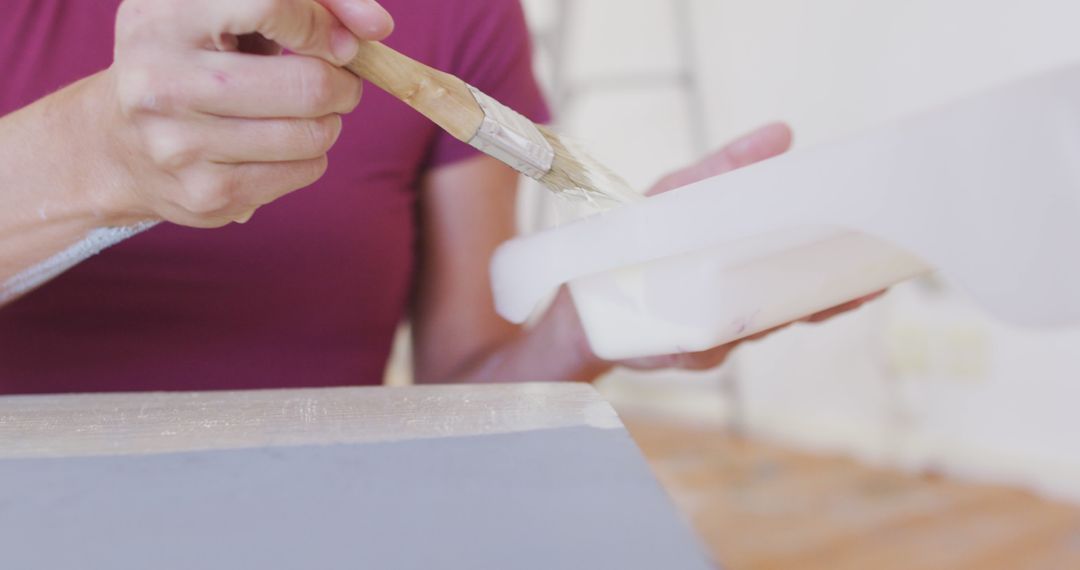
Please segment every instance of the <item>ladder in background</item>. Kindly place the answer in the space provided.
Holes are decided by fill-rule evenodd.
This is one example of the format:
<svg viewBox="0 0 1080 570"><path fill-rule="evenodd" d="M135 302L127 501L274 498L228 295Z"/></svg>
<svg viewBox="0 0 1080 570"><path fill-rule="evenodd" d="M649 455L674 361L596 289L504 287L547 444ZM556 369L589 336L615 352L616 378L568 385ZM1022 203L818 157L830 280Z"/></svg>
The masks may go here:
<svg viewBox="0 0 1080 570"><path fill-rule="evenodd" d="M546 83L550 104L556 117L565 113L585 96L605 91L629 91L674 86L681 92L690 120L688 126L693 150L699 154L707 151L708 139L705 98L698 67L698 49L694 33L692 0L660 0L671 7L676 28L674 35L678 43L679 67L669 72L643 72L575 80L568 77L568 56L576 12L573 0L552 0L554 15L550 26L533 31L537 57L548 59L551 72Z"/></svg>

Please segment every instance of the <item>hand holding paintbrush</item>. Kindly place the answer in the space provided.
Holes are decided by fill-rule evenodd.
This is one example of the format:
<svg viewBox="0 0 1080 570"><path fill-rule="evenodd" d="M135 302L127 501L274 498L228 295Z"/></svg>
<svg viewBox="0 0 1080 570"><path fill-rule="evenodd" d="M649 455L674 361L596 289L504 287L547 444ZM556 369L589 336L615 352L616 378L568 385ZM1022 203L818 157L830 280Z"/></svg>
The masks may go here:
<svg viewBox="0 0 1080 570"><path fill-rule="evenodd" d="M212 227L249 220L255 209L320 178L327 168L327 153L341 131L341 115L352 111L360 97L358 74L413 106L452 134L547 185L560 194L597 201L631 195L625 184L553 135L451 75L431 69L377 43L364 43L385 36L392 26L390 18L376 3L353 0L267 2L244 0L188 6L177 0L126 0L117 15L113 65L22 112L17 119L34 126L11 129L10 172L25 171L35 156L63 156L62 167L40 167L37 181L23 175L10 186L28 189L6 203L11 225L34 219L49 227L57 220L79 219L11 256L15 261L0 272L0 304L18 296L117 241L162 220L193 227ZM41 141L30 140L23 133L41 133ZM62 136L51 132L49 127L62 128ZM349 28L336 16L349 18Z"/></svg>

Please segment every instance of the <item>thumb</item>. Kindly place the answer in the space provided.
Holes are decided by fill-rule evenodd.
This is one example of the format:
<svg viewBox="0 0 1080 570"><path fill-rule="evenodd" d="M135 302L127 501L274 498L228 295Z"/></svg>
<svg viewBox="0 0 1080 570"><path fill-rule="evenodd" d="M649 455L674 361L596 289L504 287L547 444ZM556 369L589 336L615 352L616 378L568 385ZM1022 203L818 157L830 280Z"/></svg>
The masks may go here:
<svg viewBox="0 0 1080 570"><path fill-rule="evenodd" d="M783 123L778 122L763 126L747 134L742 136L699 163L709 176L714 176L752 164L776 156L785 152L790 148L793 137L790 127Z"/></svg>
<svg viewBox="0 0 1080 570"><path fill-rule="evenodd" d="M382 40L392 32L394 27L394 21L388 12L375 0L318 0L319 3L335 15L345 27L361 40L370 41Z"/></svg>
<svg viewBox="0 0 1080 570"><path fill-rule="evenodd" d="M229 13L224 32L239 35L255 32L295 53L319 57L338 65L343 65L353 58L359 48L359 40L352 27L347 27L337 15L321 3L313 0L250 0L242 2L223 3ZM389 31L393 24L389 16L374 0L326 0L326 4L347 15L353 26L362 30L362 38L371 39L383 30Z"/></svg>
<svg viewBox="0 0 1080 570"><path fill-rule="evenodd" d="M793 136L790 127L783 123L772 123L759 128L737 139L715 152L709 155L694 165L668 175L659 181L647 194L656 194L716 176L782 154L790 148Z"/></svg>

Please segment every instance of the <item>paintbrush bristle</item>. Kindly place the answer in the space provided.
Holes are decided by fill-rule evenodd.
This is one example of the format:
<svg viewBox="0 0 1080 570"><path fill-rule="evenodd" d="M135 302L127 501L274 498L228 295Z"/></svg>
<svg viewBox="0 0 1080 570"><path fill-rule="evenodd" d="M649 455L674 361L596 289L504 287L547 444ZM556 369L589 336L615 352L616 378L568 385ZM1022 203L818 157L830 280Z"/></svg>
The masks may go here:
<svg viewBox="0 0 1080 570"><path fill-rule="evenodd" d="M538 180L557 195L589 202L604 209L635 200L638 196L624 180L592 158L583 149L541 125L537 125L524 116L471 86L467 86L483 115L483 119L472 136L464 140L474 147L528 176Z"/></svg>
<svg viewBox="0 0 1080 570"><path fill-rule="evenodd" d="M633 201L640 197L626 181L592 157L578 145L565 139L544 126L536 125L554 151L554 159L548 172L539 179L541 183L558 194L593 202L621 204Z"/></svg>

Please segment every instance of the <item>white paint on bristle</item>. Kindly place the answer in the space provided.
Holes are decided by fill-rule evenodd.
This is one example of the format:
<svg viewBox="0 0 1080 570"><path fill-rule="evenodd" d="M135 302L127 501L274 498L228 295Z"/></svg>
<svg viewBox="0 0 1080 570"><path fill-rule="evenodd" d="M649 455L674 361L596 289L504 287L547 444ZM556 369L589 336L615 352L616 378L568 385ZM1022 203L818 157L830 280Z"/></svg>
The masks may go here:
<svg viewBox="0 0 1080 570"><path fill-rule="evenodd" d="M469 144L526 175L539 181L561 197L585 202L602 211L641 198L623 179L591 157L579 144L567 141L542 126L538 126L527 118L473 87L467 86L484 114L484 119Z"/></svg>
<svg viewBox="0 0 1080 570"><path fill-rule="evenodd" d="M600 211L643 200L644 196L633 189L627 181L593 157L580 142L561 136L547 129L546 134L557 154L552 174L545 181L554 186L558 186L558 195L569 199L586 203Z"/></svg>

